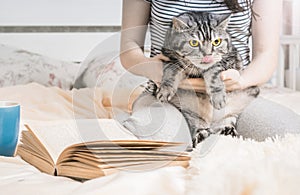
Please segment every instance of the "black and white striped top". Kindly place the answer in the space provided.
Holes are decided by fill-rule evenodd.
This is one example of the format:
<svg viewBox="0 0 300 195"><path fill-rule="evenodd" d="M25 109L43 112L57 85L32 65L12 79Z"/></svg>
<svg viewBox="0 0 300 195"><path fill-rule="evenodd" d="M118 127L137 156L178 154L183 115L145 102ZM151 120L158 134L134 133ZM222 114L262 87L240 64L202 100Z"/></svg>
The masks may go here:
<svg viewBox="0 0 300 195"><path fill-rule="evenodd" d="M161 48L163 44L166 32L169 27L173 17L183 12L188 11L204 11L213 13L217 14L232 13L232 12L222 1L224 0L147 0L151 5L150 27L151 41L151 56L155 56L161 52ZM228 26L228 31L232 38L232 44L235 46L242 57L244 65L248 65L250 62L250 56L249 58L250 51L248 43L251 34L250 27L251 23L252 13L250 6L243 0L238 0L241 6L245 11L233 13L230 19Z"/></svg>

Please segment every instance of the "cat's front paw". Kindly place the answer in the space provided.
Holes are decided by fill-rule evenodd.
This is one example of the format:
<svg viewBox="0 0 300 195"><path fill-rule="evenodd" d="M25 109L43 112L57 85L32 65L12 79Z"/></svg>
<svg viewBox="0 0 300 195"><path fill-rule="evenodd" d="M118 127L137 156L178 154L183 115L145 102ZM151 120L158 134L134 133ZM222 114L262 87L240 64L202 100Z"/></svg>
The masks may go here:
<svg viewBox="0 0 300 195"><path fill-rule="evenodd" d="M213 133L211 131L208 127L208 129L198 129L195 134L192 140L193 144L194 149L195 148L197 144L204 140L206 138Z"/></svg>
<svg viewBox="0 0 300 195"><path fill-rule="evenodd" d="M219 92L221 93L215 93L211 95L211 102L214 108L219 110L223 108L224 106L225 108L226 102L226 93L225 93Z"/></svg>
<svg viewBox="0 0 300 195"><path fill-rule="evenodd" d="M165 86L161 86L158 91L156 95L156 98L161 102L166 102L170 101L175 94L175 92L173 88L171 87Z"/></svg>

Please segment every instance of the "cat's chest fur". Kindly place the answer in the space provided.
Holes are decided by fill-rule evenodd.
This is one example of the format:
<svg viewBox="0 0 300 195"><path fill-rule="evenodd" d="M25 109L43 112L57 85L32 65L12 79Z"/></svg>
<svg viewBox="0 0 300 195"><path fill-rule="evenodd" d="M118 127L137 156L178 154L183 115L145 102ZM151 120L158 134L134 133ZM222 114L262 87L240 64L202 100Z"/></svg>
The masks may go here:
<svg viewBox="0 0 300 195"><path fill-rule="evenodd" d="M183 56L178 55L176 52L167 50L168 49L163 48L162 51L163 55L164 55L170 59L169 63L173 64L175 70L176 69L180 69L185 74L186 78L203 78L202 72L203 74L203 69L199 68L194 65L187 59ZM166 66L163 68L167 68Z"/></svg>
<svg viewBox="0 0 300 195"><path fill-rule="evenodd" d="M186 62L182 60L176 60L178 61L174 61L174 65L177 66L178 66L178 68L182 69L182 70L186 76L186 78L203 78L202 72L203 74L203 69L200 68L193 65L193 64Z"/></svg>

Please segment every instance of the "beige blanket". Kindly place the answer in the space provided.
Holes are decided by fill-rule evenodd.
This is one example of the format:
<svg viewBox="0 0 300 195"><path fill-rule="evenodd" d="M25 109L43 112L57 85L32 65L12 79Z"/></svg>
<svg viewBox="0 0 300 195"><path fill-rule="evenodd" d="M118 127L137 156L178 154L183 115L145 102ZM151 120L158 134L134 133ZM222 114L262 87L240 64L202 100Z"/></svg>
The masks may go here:
<svg viewBox="0 0 300 195"><path fill-rule="evenodd" d="M300 145L300 136L289 136L285 138L265 141L261 143L252 141L220 136L213 145L207 142L200 145L193 153L192 165L188 170L178 167L169 167L143 172L123 172L82 183L67 178L50 176L42 173L18 157L11 158L0 157L0 194L13 194L17 193L26 194L132 194L196 194L200 192L206 194L280 194L287 192L294 194L298 193L297 188L300 181ZM78 118L110 118L115 114L111 107L117 107L124 111L128 111L133 100L140 91L128 95L128 89L119 89L119 96L113 96L109 90L99 89L85 89L66 91L56 88L48 88L34 83L29 85L0 88L0 100L11 100L20 102L22 110L22 120L50 120ZM300 93L282 90L268 89L263 91L262 96L288 107L300 115ZM213 146L208 154L203 154L203 147ZM226 163L229 159L231 162Z"/></svg>
<svg viewBox="0 0 300 195"><path fill-rule="evenodd" d="M74 89L71 91L66 91L56 87L46 87L32 82L31 84L0 88L0 100L18 101L21 105L22 115L22 120L53 120L62 119L83 118L111 118L113 114L111 107L113 106L125 111L130 108L128 107L139 92L138 90L129 95L128 89L119 89L118 95L114 95L108 90L96 88Z"/></svg>

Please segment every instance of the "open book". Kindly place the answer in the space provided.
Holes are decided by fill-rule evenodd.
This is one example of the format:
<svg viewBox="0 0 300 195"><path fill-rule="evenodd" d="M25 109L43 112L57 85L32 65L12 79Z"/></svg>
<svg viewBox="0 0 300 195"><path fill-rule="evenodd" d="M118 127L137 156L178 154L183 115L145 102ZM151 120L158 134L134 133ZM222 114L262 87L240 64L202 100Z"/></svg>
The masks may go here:
<svg viewBox="0 0 300 195"><path fill-rule="evenodd" d="M157 168L165 166L170 166L179 165L187 168L190 159L188 153L184 152L184 144L176 142L155 141L147 140L139 140L132 134L115 120L109 119L80 119L80 120L44 121L43 122L33 121L27 122L26 126L27 130L22 132L20 143L17 152L24 160L33 165L43 172L53 175L65 176L77 179L90 179L110 174L122 170L140 170Z"/></svg>

